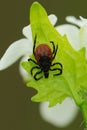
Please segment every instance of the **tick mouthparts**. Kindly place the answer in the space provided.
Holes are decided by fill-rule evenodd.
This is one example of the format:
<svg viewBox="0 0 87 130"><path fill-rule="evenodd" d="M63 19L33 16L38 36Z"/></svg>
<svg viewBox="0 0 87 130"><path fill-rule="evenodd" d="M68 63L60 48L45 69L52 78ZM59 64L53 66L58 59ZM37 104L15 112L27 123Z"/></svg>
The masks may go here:
<svg viewBox="0 0 87 130"><path fill-rule="evenodd" d="M49 74L48 72L44 72L45 79L46 78L48 78Z"/></svg>

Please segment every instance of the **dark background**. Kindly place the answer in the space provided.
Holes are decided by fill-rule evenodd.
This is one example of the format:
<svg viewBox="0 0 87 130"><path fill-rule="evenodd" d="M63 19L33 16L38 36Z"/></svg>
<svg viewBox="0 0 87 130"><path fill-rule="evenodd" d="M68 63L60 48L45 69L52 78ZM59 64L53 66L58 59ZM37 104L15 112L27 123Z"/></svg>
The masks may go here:
<svg viewBox="0 0 87 130"><path fill-rule="evenodd" d="M58 128L53 126L42 120L39 113L39 103L32 103L30 99L33 94L34 96L35 91L30 88L27 88L23 82L21 77L19 73L19 61L9 68L5 70L0 72L0 130L50 130L61 130L61 128ZM29 24L29 9L31 5L34 0L0 0L0 57L1 57L6 49L12 42L24 37L22 34L22 28L27 25ZM36 0L39 2L44 6L48 13L48 14L53 13L54 13L58 16L59 20L58 24L66 23L65 22L65 17L68 15L73 15L77 17L82 16L87 18L87 0ZM83 130L84 125L81 125L82 121L83 122L81 113L79 113L73 124L72 124L66 128L62 128L62 130Z"/></svg>

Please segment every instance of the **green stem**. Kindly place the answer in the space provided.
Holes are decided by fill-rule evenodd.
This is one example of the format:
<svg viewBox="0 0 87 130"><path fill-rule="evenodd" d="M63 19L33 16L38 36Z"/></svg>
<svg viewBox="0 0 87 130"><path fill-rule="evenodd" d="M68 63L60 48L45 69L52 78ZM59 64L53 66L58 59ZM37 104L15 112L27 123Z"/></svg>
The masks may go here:
<svg viewBox="0 0 87 130"><path fill-rule="evenodd" d="M85 122L85 126L87 129L87 100L85 100L81 105L80 107L82 112L83 117Z"/></svg>

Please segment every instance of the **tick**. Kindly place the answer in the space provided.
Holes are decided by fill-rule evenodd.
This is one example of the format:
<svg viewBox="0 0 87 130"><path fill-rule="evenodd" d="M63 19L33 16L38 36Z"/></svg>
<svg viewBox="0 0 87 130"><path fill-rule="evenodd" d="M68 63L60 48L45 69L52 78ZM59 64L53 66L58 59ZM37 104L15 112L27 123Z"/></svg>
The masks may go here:
<svg viewBox="0 0 87 130"><path fill-rule="evenodd" d="M33 53L35 58L35 60L34 60L30 58L28 60L29 62L33 62L36 66L32 67L31 70L31 75L33 75L34 79L37 80L41 79L43 76L38 76L39 74L43 72L45 78L48 78L49 76L49 71L55 71L55 75L54 73L53 76L57 76L62 74L62 68L63 68L61 63L59 62L57 62L53 63L53 61L55 58L56 54L58 50L58 45L55 46L53 41L50 41L51 45L52 43L53 50L51 50L50 46L47 46L49 45L42 43L44 44L41 44L36 47L36 36L35 36L33 49ZM39 71L35 72L34 76L33 73L33 72L35 69ZM52 67L57 66L54 68Z"/></svg>

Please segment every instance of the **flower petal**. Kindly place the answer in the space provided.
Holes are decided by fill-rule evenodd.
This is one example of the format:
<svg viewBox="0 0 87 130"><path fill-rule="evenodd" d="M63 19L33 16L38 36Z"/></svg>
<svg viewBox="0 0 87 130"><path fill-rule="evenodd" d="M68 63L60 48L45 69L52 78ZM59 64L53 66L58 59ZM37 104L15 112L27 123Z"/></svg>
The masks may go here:
<svg viewBox="0 0 87 130"><path fill-rule="evenodd" d="M30 40L31 40L32 43L32 33L30 25L29 25L25 27L24 27L22 31L23 35ZM52 24L55 25L57 21L57 17L53 14L52 14L48 16L49 19Z"/></svg>
<svg viewBox="0 0 87 130"><path fill-rule="evenodd" d="M29 59L29 55L27 55L23 57L20 62L19 67L20 74L24 81L27 82L29 79L29 73L22 67L21 63L28 60Z"/></svg>
<svg viewBox="0 0 87 130"><path fill-rule="evenodd" d="M82 27L84 25L84 22L82 21L82 19L81 20L80 19L76 19L76 17L73 16L67 16L66 19L67 22L77 25L77 26ZM80 18L81 18L81 17Z"/></svg>
<svg viewBox="0 0 87 130"><path fill-rule="evenodd" d="M51 108L48 107L48 103L44 102L46 103L41 103L40 106L40 113L43 119L52 124L55 126L59 127L63 127L68 126L71 122L72 124L72 122L75 118L77 114L79 109L78 108L75 104L73 100L69 98L66 98L63 102L62 104L59 104Z"/></svg>
<svg viewBox="0 0 87 130"><path fill-rule="evenodd" d="M31 26L29 25L25 27L24 27L22 31L23 35L27 38L32 41L32 35Z"/></svg>
<svg viewBox="0 0 87 130"><path fill-rule="evenodd" d="M82 20L83 24L83 27L86 23L87 25L87 19L82 17L81 15L80 18Z"/></svg>
<svg viewBox="0 0 87 130"><path fill-rule="evenodd" d="M79 29L75 26L67 24L62 25L56 27L56 28L59 33L60 31L61 36L62 35L66 34L68 39L71 44L73 48L77 50L80 49L80 43L79 45L80 41L79 34Z"/></svg>
<svg viewBox="0 0 87 130"><path fill-rule="evenodd" d="M85 47L86 49L86 59L87 57L87 24L85 24L80 30L79 35L80 33L80 41L81 47Z"/></svg>
<svg viewBox="0 0 87 130"><path fill-rule="evenodd" d="M53 26L54 25L55 25L57 21L57 17L53 14L52 14L48 16L49 19Z"/></svg>
<svg viewBox="0 0 87 130"><path fill-rule="evenodd" d="M18 60L20 57L28 53L30 55L32 52L32 44L29 40L25 39L20 39L22 40L19 40L10 45L9 48L8 48L3 56L0 61L0 70L2 70L8 67Z"/></svg>

